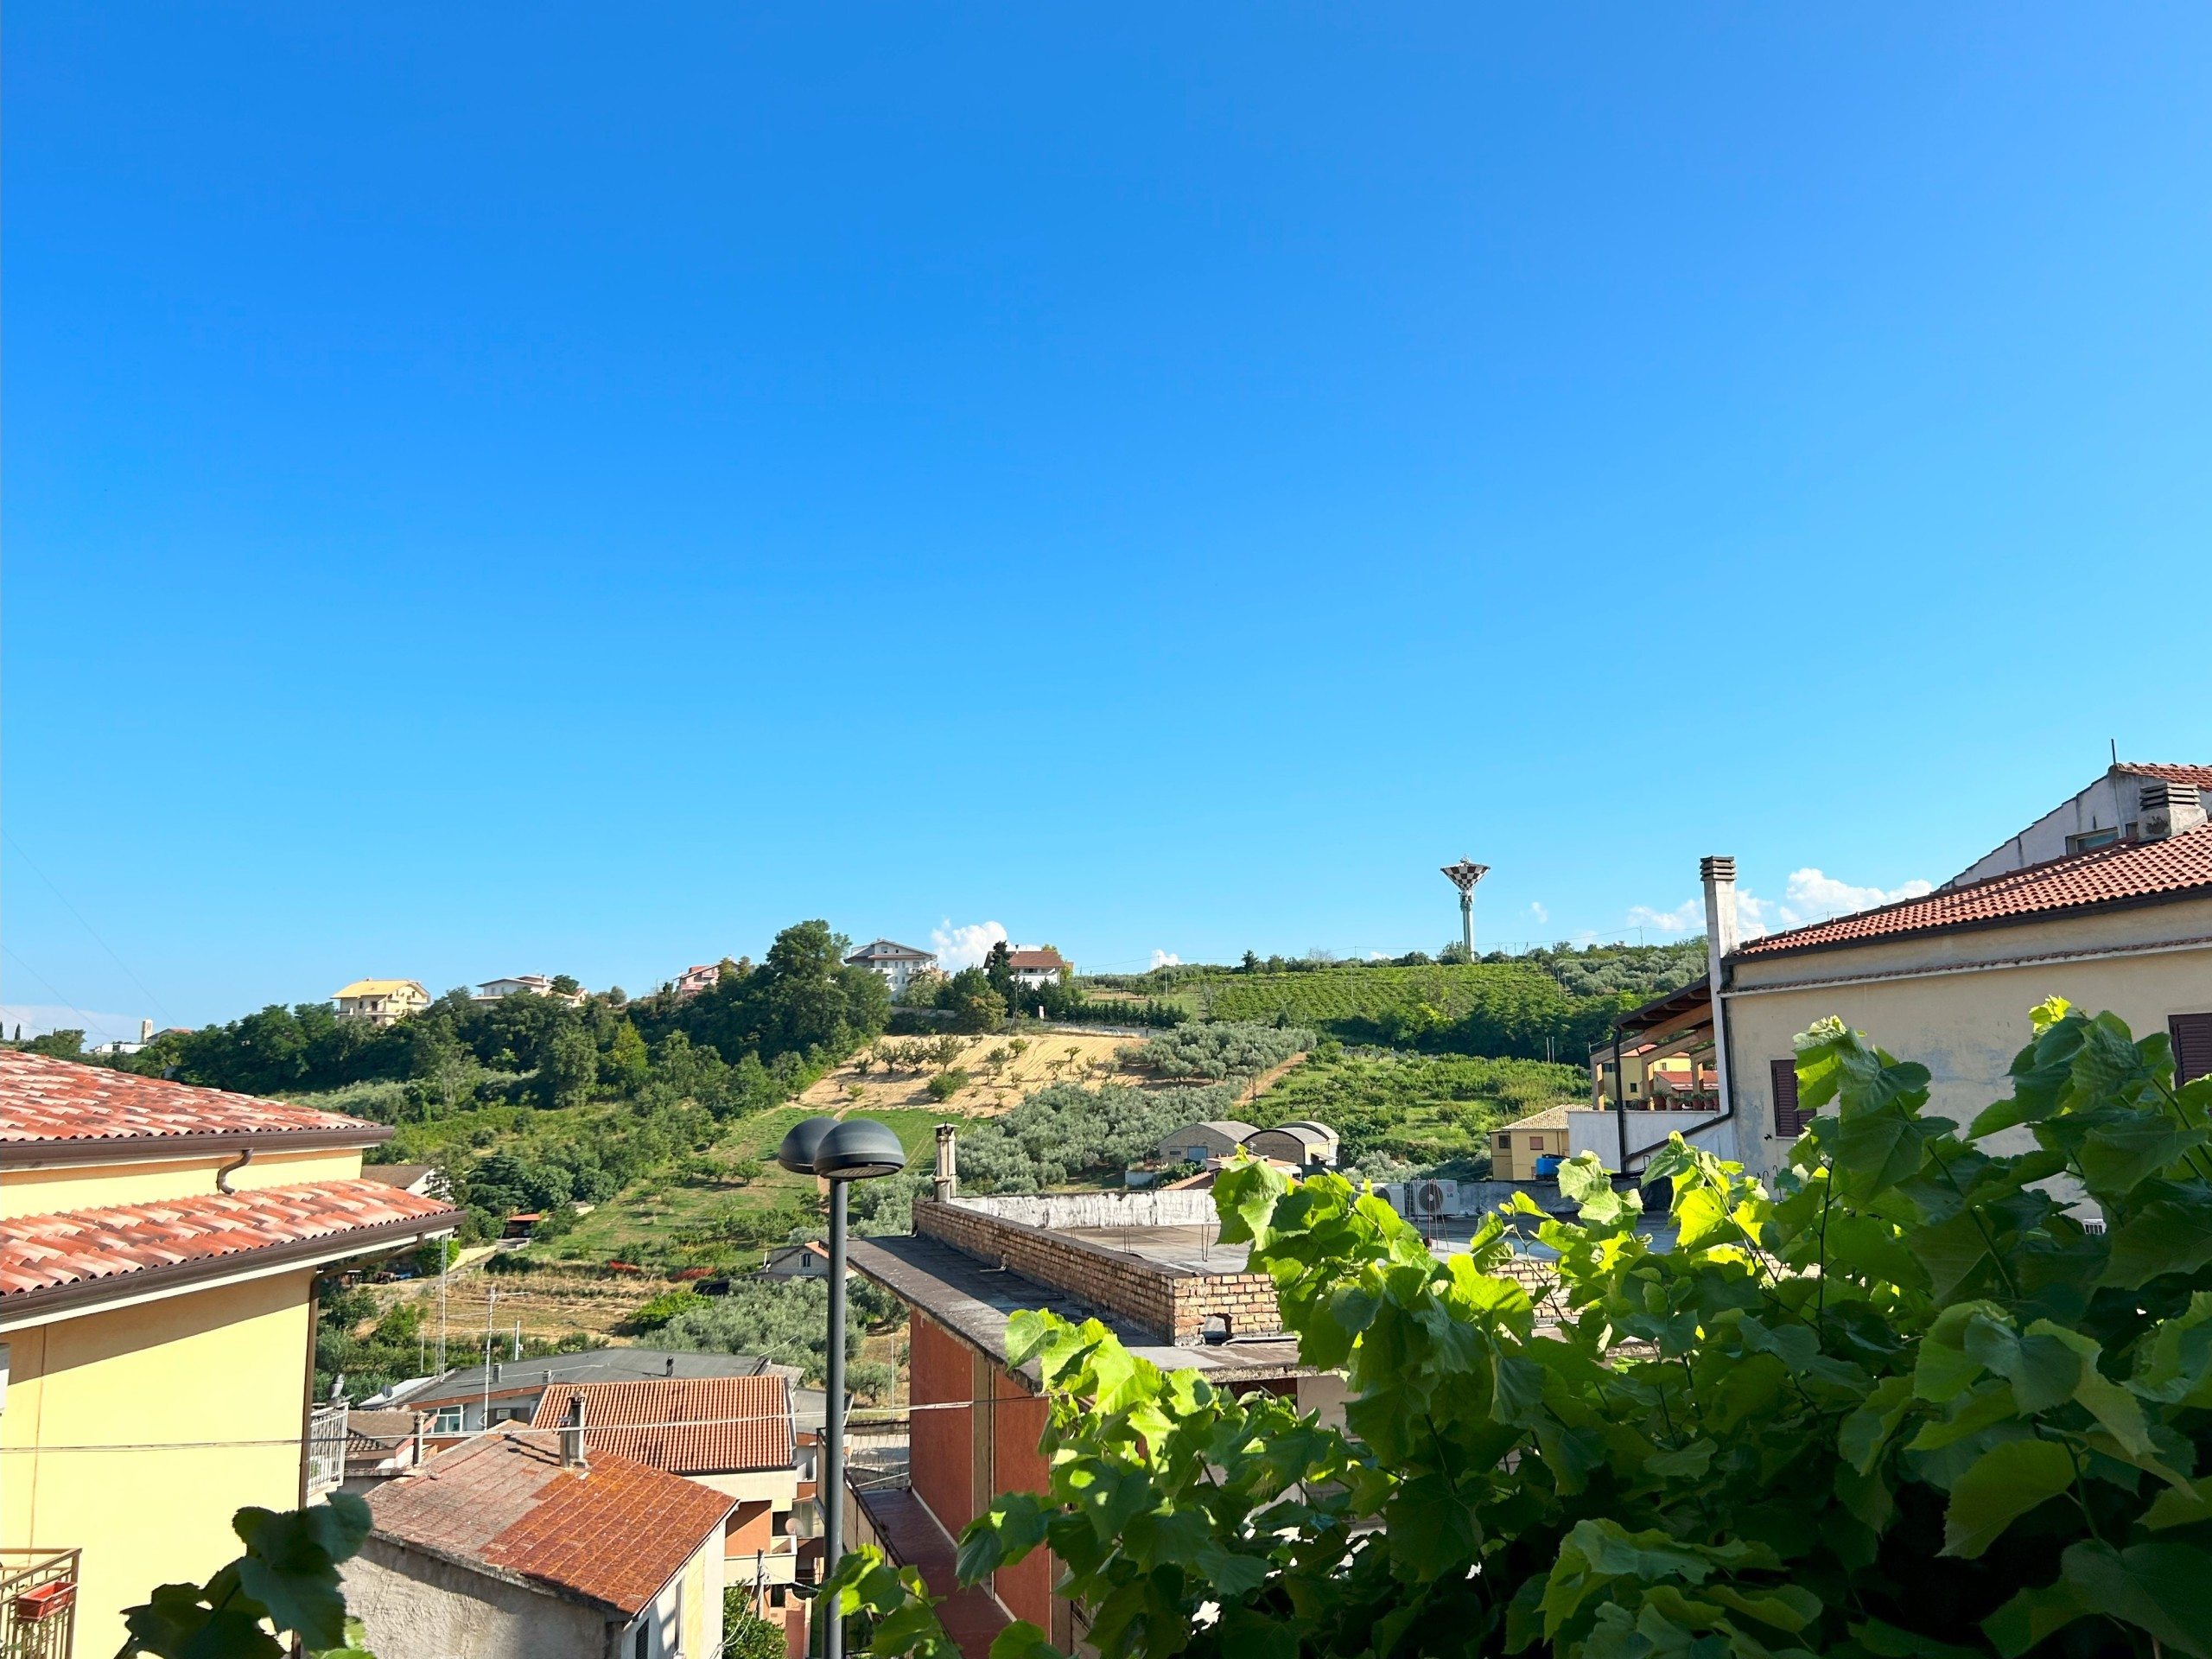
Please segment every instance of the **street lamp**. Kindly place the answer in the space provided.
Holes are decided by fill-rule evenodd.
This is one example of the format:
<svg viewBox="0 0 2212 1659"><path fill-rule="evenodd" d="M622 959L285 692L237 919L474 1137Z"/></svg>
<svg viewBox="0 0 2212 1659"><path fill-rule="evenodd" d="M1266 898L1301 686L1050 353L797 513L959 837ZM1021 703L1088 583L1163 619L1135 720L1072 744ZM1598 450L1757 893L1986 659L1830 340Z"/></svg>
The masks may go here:
<svg viewBox="0 0 2212 1659"><path fill-rule="evenodd" d="M906 1153L894 1131L874 1119L816 1116L803 1120L788 1132L778 1151L779 1164L796 1173L815 1175L830 1182L829 1306L825 1414L823 1454L817 1473L825 1567L833 1572L842 1553L843 1432L846 1412L845 1375L847 1185L851 1181L895 1174L906 1166ZM823 1610L823 1659L842 1659L842 1625L833 1609Z"/></svg>

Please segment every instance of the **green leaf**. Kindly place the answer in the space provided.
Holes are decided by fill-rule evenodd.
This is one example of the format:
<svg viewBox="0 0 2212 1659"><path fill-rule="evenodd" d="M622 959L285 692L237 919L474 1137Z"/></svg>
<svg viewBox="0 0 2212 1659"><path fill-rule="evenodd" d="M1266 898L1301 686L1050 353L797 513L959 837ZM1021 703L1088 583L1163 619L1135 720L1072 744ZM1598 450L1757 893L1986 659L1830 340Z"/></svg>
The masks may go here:
<svg viewBox="0 0 2212 1659"><path fill-rule="evenodd" d="M1879 1109L1845 1116L1834 1142L1834 1160L1854 1196L1864 1202L1915 1174L1925 1160L1926 1129L1901 1103L1892 1103Z"/></svg>
<svg viewBox="0 0 2212 1659"><path fill-rule="evenodd" d="M1231 1600L1248 1595L1266 1582L1272 1570L1270 1563L1265 1559L1210 1545L1198 1553L1197 1566L1220 1599Z"/></svg>
<svg viewBox="0 0 2212 1659"><path fill-rule="evenodd" d="M2063 1558L2063 1573L2087 1605L2139 1626L2171 1647L2197 1659L2212 1659L2212 1573L2204 1549L2164 1540L2136 1545L2122 1551L2101 1542L2085 1541L2069 1547Z"/></svg>
<svg viewBox="0 0 2212 1659"><path fill-rule="evenodd" d="M1882 1659L1984 1659L1980 1650L1949 1643L1920 1634L1906 1631L1876 1618L1849 1626L1851 1633L1863 1649Z"/></svg>
<svg viewBox="0 0 2212 1659"><path fill-rule="evenodd" d="M250 1506L237 1512L233 1526L248 1548L235 1564L241 1588L266 1609L277 1630L297 1632L309 1648L342 1647L345 1638L345 1605L330 1543L343 1544L351 1534L356 1510L366 1513L366 1506L359 1497L346 1496L346 1509L277 1512Z"/></svg>
<svg viewBox="0 0 2212 1659"><path fill-rule="evenodd" d="M2144 1113L2132 1115L2132 1120L2092 1129L2075 1154L2089 1190L2101 1196L2123 1196L2212 1137L2205 1128L2179 1127L2161 1116Z"/></svg>
<svg viewBox="0 0 2212 1659"><path fill-rule="evenodd" d="M1558 1173L1558 1187L1562 1197L1579 1205L1603 1195L1611 1195L1611 1177L1595 1153L1585 1152L1575 1155L1560 1165Z"/></svg>
<svg viewBox="0 0 2212 1659"><path fill-rule="evenodd" d="M1669 1478L1701 1478L1707 1472L1719 1446L1709 1438L1700 1438L1678 1449L1656 1454L1644 1460L1644 1472Z"/></svg>
<svg viewBox="0 0 2212 1659"><path fill-rule="evenodd" d="M2121 1385L2104 1376L2098 1365L2102 1349L2093 1339L2045 1319L2030 1325L2028 1336L2047 1338L2071 1351L2081 1361L2073 1395L2134 1459L2149 1459L2155 1454L2139 1400Z"/></svg>
<svg viewBox="0 0 2212 1659"><path fill-rule="evenodd" d="M2069 1489L2076 1474L2072 1457L2063 1446L2053 1441L2026 1440L1998 1445L1983 1454L1955 1484L1946 1514L1943 1555L1967 1558L1980 1557L2019 1516Z"/></svg>
<svg viewBox="0 0 2212 1659"><path fill-rule="evenodd" d="M2141 1518L2141 1524L2153 1531L2212 1520L2212 1477L2194 1481L2185 1487L2168 1486L2161 1491Z"/></svg>
<svg viewBox="0 0 2212 1659"><path fill-rule="evenodd" d="M2143 1204L2108 1236L2108 1256L2101 1283L2131 1289L2166 1274L2192 1274L2212 1261L2212 1197L2199 1181L2193 1187L2170 1189L2169 1193Z"/></svg>
<svg viewBox="0 0 2212 1659"><path fill-rule="evenodd" d="M1702 1596L1775 1628L1792 1633L1799 1632L1818 1619L1824 1610L1821 1599L1810 1591L1796 1586L1763 1586L1750 1593L1726 1582L1713 1582L1703 1587Z"/></svg>
<svg viewBox="0 0 2212 1659"><path fill-rule="evenodd" d="M1839 1432L1839 1449L1846 1463L1860 1475L1871 1473L1886 1443L1914 1402L1914 1380L1903 1376L1890 1376L1880 1380L1862 1404L1846 1417Z"/></svg>
<svg viewBox="0 0 2212 1659"><path fill-rule="evenodd" d="M1017 1491L999 1495L988 1510L961 1531L955 1571L959 1582L965 1585L979 1583L1001 1567L1020 1560L1045 1541L1048 1511L1046 1501L1034 1492Z"/></svg>
<svg viewBox="0 0 2212 1659"><path fill-rule="evenodd" d="M2063 1579L2052 1586L2021 1590L1984 1621L1981 1627L2004 1659L2017 1659L2066 1625L2097 1610L2084 1603L2076 1586Z"/></svg>
<svg viewBox="0 0 2212 1659"><path fill-rule="evenodd" d="M1052 1645L1042 1630L1027 1621L1016 1619L1003 1629L993 1640L988 1651L989 1659L1064 1659L1058 1650Z"/></svg>

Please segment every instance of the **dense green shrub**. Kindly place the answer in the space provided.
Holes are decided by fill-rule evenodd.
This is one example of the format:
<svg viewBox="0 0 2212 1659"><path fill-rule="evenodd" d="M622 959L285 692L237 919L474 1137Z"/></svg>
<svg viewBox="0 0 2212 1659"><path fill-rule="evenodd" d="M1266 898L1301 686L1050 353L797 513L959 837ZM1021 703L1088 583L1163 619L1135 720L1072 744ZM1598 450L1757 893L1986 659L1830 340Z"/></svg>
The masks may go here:
<svg viewBox="0 0 2212 1659"><path fill-rule="evenodd" d="M1923 1115L1930 1073L1826 1020L1798 1039L1800 1101L1817 1116L1770 1189L1678 1138L1654 1160L1646 1184L1670 1185L1676 1241L1662 1251L1636 1227L1641 1206L1586 1156L1562 1172L1581 1219L1541 1225L1559 1271L1556 1324L1541 1326L1494 1218L1465 1253L1440 1262L1389 1208L1332 1175L1294 1185L1257 1163L1226 1172L1217 1190L1224 1239L1248 1238L1306 1363L1348 1373L1344 1433L1272 1396L1232 1397L1189 1370L1164 1373L1125 1352L1102 1325L1022 1313L1009 1332L1007 1362L1038 1364L1051 1398L1049 1492L1005 1494L962 1537L958 1571L968 1582L1049 1545L1088 1613L1087 1641L1103 1655L1555 1655L1560 1659L1745 1659L1811 1654L1903 1659L2212 1653L2212 1077L2177 1088L2169 1040L2051 1002L2012 1067L2013 1090L1968 1128ZM839 1580L880 1613L878 1654L926 1649L938 1639L905 1587L865 1553L846 1561ZM2045 1186L2077 1182L2107 1227L2092 1233ZM1027 1629L1001 1640L1029 1659L1052 1651ZM2031 1150L1999 1154L1992 1137L2024 1126Z"/></svg>
<svg viewBox="0 0 2212 1659"><path fill-rule="evenodd" d="M753 1355L802 1369L810 1385L821 1385L827 1353L828 1286L823 1279L732 1279L726 1295L697 1298L661 1327L655 1344L664 1348ZM901 1316L901 1306L887 1292L862 1279L849 1282L848 1361L858 1359L864 1327L887 1325Z"/></svg>
<svg viewBox="0 0 2212 1659"><path fill-rule="evenodd" d="M1117 1051L1116 1058L1125 1065L1147 1070L1166 1078L1216 1081L1255 1076L1313 1046L1318 1036L1312 1029L1286 1025L1238 1022L1187 1026Z"/></svg>

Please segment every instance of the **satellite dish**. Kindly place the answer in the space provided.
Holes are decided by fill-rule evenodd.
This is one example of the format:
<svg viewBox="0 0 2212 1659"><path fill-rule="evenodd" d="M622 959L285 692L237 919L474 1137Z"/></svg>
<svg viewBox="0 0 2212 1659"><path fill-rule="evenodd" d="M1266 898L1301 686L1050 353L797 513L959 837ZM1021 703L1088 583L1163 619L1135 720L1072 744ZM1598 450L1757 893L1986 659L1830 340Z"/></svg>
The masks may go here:
<svg viewBox="0 0 2212 1659"><path fill-rule="evenodd" d="M1421 1184L1415 1194L1416 1203L1424 1212L1432 1217L1440 1214L1445 1204L1445 1195L1440 1182L1429 1180Z"/></svg>

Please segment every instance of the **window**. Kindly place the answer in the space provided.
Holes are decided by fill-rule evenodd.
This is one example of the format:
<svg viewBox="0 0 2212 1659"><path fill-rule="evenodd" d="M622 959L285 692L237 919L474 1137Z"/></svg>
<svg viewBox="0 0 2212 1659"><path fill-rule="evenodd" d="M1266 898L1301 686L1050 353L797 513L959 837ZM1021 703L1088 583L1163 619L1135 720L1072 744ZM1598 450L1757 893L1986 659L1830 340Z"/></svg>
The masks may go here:
<svg viewBox="0 0 2212 1659"><path fill-rule="evenodd" d="M2065 841L2069 855L2082 852L2115 842L2120 839L2120 832L2117 828L2107 828L2069 836Z"/></svg>
<svg viewBox="0 0 2212 1659"><path fill-rule="evenodd" d="M1770 1061L1774 1107L1774 1133L1778 1137L1794 1140L1814 1114L1802 1110L1799 1105L1798 1082L1793 1058Z"/></svg>
<svg viewBox="0 0 2212 1659"><path fill-rule="evenodd" d="M2175 1014L2169 1019L2169 1032L2177 1063L2176 1081L2177 1085L2212 1074L2212 1013Z"/></svg>
<svg viewBox="0 0 2212 1659"><path fill-rule="evenodd" d="M646 1622L641 1623L636 1631L633 1647L633 1659L651 1659L651 1637L650 1618Z"/></svg>
<svg viewBox="0 0 2212 1659"><path fill-rule="evenodd" d="M1510 1150L1511 1147L1511 1136L1502 1133L1496 1137L1497 1147L1501 1150Z"/></svg>
<svg viewBox="0 0 2212 1659"><path fill-rule="evenodd" d="M430 1426L431 1432L440 1433L453 1433L462 1432L464 1408L457 1406L438 1408Z"/></svg>

